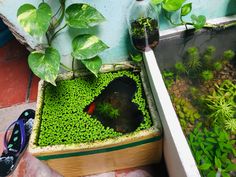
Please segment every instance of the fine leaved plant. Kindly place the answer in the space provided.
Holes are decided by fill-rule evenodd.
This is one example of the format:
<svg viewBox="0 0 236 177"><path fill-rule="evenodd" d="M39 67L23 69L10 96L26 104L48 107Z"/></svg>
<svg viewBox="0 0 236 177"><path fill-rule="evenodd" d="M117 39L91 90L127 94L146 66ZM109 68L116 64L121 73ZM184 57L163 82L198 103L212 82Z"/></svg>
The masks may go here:
<svg viewBox="0 0 236 177"><path fill-rule="evenodd" d="M105 20L104 16L93 7L87 4L82 3L78 3L72 4L66 7L66 0L58 0L57 2L59 6L58 10L55 12L53 12L51 7L46 1L42 1L37 8L31 4L24 4L20 6L17 12L17 17L18 21L24 30L39 41L41 41L39 46L35 50L31 52L28 58L29 66L35 75L44 80L51 83L51 84L56 85L55 80L59 72L60 65L67 69L69 68L61 63L61 56L60 52L53 45L53 41L60 33L64 28L75 28L79 30L83 29L87 29L95 26L99 24ZM73 59L72 62L72 69L74 72L74 59L81 61L87 69L88 69L96 76L102 64L102 59L97 55L109 47L104 43L97 37L95 35L87 34L84 35L79 35L74 38L72 44L73 49L72 54Z"/></svg>
<svg viewBox="0 0 236 177"><path fill-rule="evenodd" d="M174 77L175 79L174 73L170 71L163 71L162 74L164 81L165 84L167 88L170 88L174 82Z"/></svg>
<svg viewBox="0 0 236 177"><path fill-rule="evenodd" d="M100 103L98 103L96 108L99 114L103 117L108 118L115 119L120 115L119 110L119 109L113 107L110 103L102 102Z"/></svg>
<svg viewBox="0 0 236 177"><path fill-rule="evenodd" d="M216 124L217 124L221 126L223 125L227 129L231 130L232 132L236 130L235 129L234 125L236 124L232 124L232 126L229 125L230 121L235 119L236 113L236 105L235 101L236 93L236 86L233 82L229 80L226 80L220 85L215 84L216 89L212 92L212 94L207 95L204 100L206 108L208 109L209 117L215 125ZM234 121L231 122L234 123Z"/></svg>
<svg viewBox="0 0 236 177"><path fill-rule="evenodd" d="M186 63L187 69L189 74L196 73L196 71L199 71L201 69L202 65L200 58L200 56L198 48L194 47L191 47L187 49L186 54L187 54L186 59Z"/></svg>

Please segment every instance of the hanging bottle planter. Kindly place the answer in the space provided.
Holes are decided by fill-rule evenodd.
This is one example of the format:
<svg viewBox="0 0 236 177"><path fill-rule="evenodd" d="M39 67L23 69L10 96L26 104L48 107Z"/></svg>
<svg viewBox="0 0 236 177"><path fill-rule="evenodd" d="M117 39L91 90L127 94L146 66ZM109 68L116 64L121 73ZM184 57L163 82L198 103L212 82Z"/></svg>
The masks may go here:
<svg viewBox="0 0 236 177"><path fill-rule="evenodd" d="M150 0L137 0L132 3L130 7L129 12L127 15L127 21L129 29L129 31L132 43L135 48L140 51L147 51L156 47L159 42L159 29L158 18L157 14L155 10L149 1Z"/></svg>

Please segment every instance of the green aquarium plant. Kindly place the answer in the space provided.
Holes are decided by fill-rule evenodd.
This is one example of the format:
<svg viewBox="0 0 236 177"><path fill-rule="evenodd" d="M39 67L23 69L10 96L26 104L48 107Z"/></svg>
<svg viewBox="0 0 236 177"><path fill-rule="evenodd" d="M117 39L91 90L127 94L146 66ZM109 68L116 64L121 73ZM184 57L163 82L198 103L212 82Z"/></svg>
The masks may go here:
<svg viewBox="0 0 236 177"><path fill-rule="evenodd" d="M213 177L217 176L230 177L232 176L236 169L236 164L233 163L232 159L236 157L236 151L234 146L235 144L235 140L230 139L230 137L226 131L217 126L215 126L211 129L204 128L200 122L191 133L188 137L188 141L191 148L197 164L201 172L202 176L207 177Z"/></svg>
<svg viewBox="0 0 236 177"><path fill-rule="evenodd" d="M226 50L223 55L223 59L228 60L232 60L235 56L235 52L231 50Z"/></svg>
<svg viewBox="0 0 236 177"><path fill-rule="evenodd" d="M220 71L223 67L222 63L218 61L213 64L213 69L217 71Z"/></svg>
<svg viewBox="0 0 236 177"><path fill-rule="evenodd" d="M41 146L81 143L91 143L97 141L101 141L105 139L113 138L124 135L123 133L117 132L112 128L104 126L97 118L90 115L85 109L89 105L95 100L109 84L109 83L117 78L125 76L135 81L136 87L136 91L131 101L137 105L137 108L143 116L143 120L134 132L150 128L153 125L147 105L145 98L144 100L140 75L136 73L136 74L129 71L120 71L118 72L100 73L98 79L92 75L75 78L71 80L65 80L57 81L57 87L56 87L48 83L45 87L41 121L37 144ZM106 114L108 114L114 119L118 120L119 111L107 104L103 104L97 107ZM110 111L112 112L105 112Z"/></svg>
<svg viewBox="0 0 236 177"><path fill-rule="evenodd" d="M201 73L201 77L204 81L208 81L213 79L214 77L214 76L213 72L209 70L206 70Z"/></svg>
<svg viewBox="0 0 236 177"><path fill-rule="evenodd" d="M229 124L231 120L235 120L236 116L236 104L235 100L236 94L236 86L233 82L229 80L226 80L220 85L215 84L215 89L212 93L212 94L207 95L204 100L206 107L208 110L209 117L212 121L212 122L216 124L225 126L226 129L230 129L231 131L235 131L235 128L233 123L231 127Z"/></svg>
<svg viewBox="0 0 236 177"><path fill-rule="evenodd" d="M229 130L233 133L231 134L236 134L236 118L231 119L227 120L224 121L226 131L227 130Z"/></svg>
<svg viewBox="0 0 236 177"><path fill-rule="evenodd" d="M98 103L96 108L99 113L100 114L104 117L109 117L107 118L115 119L120 115L119 110L119 109L113 107L110 103L102 102L103 103Z"/></svg>
<svg viewBox="0 0 236 177"><path fill-rule="evenodd" d="M173 100L174 106L182 127L182 128L187 135L189 132L189 127L193 127L193 126L196 122L196 121L200 119L200 117L201 117L196 108L194 108L194 107L189 100L182 98L175 97L171 100Z"/></svg>
<svg viewBox="0 0 236 177"><path fill-rule="evenodd" d="M204 68L209 69L212 67L212 64L214 60L214 57L216 49L214 46L208 46L205 51L202 57L202 61Z"/></svg>
<svg viewBox="0 0 236 177"><path fill-rule="evenodd" d="M42 1L37 8L31 4L24 4L20 6L17 12L17 17L18 21L24 30L41 43L30 54L28 58L29 66L35 75L44 80L54 85L61 66L66 69L70 69L61 63L61 56L60 51L57 50L54 45L54 39L66 28L74 28L79 30L84 29L88 29L99 24L105 20L104 16L93 7L87 4L81 3L77 3L66 6L66 0L60 0L56 2L59 7L57 11L53 12L52 8L46 1ZM109 47L94 35L88 34L83 35L79 35L74 38L72 44L73 51L72 52L72 69L74 72L74 59L81 61L87 69L91 71L96 76L102 64L102 59L97 55Z"/></svg>
<svg viewBox="0 0 236 177"><path fill-rule="evenodd" d="M164 81L165 84L167 88L170 88L174 82L174 77L175 79L174 73L170 71L163 71L162 74Z"/></svg>
<svg viewBox="0 0 236 177"><path fill-rule="evenodd" d="M185 66L183 62L179 61L180 62L176 62L175 67L176 73L179 75L186 74L187 72L186 66Z"/></svg>
<svg viewBox="0 0 236 177"><path fill-rule="evenodd" d="M187 49L186 54L187 54L186 59L186 63L187 69L189 73L194 73L200 70L202 66L201 59L200 61L200 56L198 48L194 47L191 47Z"/></svg>

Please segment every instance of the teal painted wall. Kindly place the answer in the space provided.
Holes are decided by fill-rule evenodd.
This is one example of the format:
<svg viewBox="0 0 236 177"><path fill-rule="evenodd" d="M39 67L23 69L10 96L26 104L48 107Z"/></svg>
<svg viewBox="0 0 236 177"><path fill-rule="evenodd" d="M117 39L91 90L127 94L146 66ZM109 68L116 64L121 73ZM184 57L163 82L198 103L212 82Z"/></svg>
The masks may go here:
<svg viewBox="0 0 236 177"><path fill-rule="evenodd" d="M100 55L103 59L103 63L112 63L122 61L126 59L128 55L128 51L130 43L129 38L127 32L126 20L125 15L129 6L133 0L71 0L67 0L67 5L77 2L84 2L96 7L106 18L108 20L98 27L90 29L90 32L99 36L110 48ZM193 2L193 13L197 15L201 14L205 15L207 19L211 19L221 17L228 15L236 14L236 0L187 0L187 2ZM21 29L16 19L16 13L18 8L21 4L27 2L37 5L42 1L38 0L0 0L0 13L7 17L11 23L15 24L19 33L26 37L29 44L33 47L37 45L38 41L34 40ZM58 38L54 42L55 47L61 51L64 63L70 65L69 57L71 50L71 42L72 38L82 32L75 30L69 30L65 29ZM172 27L164 18L160 17L160 30L164 30ZM51 3L56 11L57 7L56 1L48 0L45 1Z"/></svg>

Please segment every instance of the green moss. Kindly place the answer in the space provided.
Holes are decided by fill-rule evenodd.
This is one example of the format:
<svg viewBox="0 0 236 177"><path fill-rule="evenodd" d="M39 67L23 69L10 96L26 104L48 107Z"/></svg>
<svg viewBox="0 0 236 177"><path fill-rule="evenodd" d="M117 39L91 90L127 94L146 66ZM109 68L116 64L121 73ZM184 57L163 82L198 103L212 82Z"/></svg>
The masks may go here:
<svg viewBox="0 0 236 177"><path fill-rule="evenodd" d="M92 102L105 88L113 80L118 77L127 76L135 81L137 85L137 90L132 101L138 105L138 109L143 113L144 120L136 130L137 131L150 128L152 125L150 114L148 110L146 101L143 97L142 85L140 76L128 71L121 71L119 72L100 74L98 78L91 76L81 78L77 78L73 80L64 80L57 82L57 87L48 84L45 89L44 104L42 112L41 121L40 132L38 141L38 145L41 146L78 143L93 142L97 140L103 140L107 138L111 138L121 136L122 134L109 127L104 127L101 122L94 118L91 118L90 115L84 112L84 108Z"/></svg>

